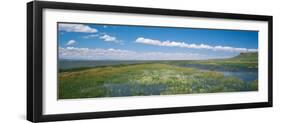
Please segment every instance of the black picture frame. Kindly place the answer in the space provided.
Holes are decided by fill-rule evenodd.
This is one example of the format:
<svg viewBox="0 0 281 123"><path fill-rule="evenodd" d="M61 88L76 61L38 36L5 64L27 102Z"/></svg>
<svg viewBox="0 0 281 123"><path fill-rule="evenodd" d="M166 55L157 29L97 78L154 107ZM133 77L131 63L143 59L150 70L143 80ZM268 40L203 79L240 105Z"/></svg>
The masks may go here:
<svg viewBox="0 0 281 123"><path fill-rule="evenodd" d="M179 113L190 112L209 111L218 110L241 109L249 108L268 107L273 107L272 81L273 83L272 76L272 59L273 31L273 17L271 16L242 14L224 13L210 12L194 11L176 10L164 9L148 8L132 7L118 6L100 5L86 4L74 3L52 2L38 1L32 2L27 3L27 120L34 122L57 121L69 120L90 119L98 118L117 117L129 116L146 115L162 114ZM42 63L42 27L42 19L43 15L42 10L46 8L55 9L78 10L94 11L111 12L130 13L147 14L158 15L181 16L195 17L212 18L216 18L246 20L251 20L264 21L268 22L268 101L264 102L247 103L235 104L213 105L202 106L180 107L149 109L130 110L114 111L99 112L81 113L63 114L49 115L45 115L42 113L43 109L42 104L43 97L42 92L43 87L42 80L42 74L43 70Z"/></svg>

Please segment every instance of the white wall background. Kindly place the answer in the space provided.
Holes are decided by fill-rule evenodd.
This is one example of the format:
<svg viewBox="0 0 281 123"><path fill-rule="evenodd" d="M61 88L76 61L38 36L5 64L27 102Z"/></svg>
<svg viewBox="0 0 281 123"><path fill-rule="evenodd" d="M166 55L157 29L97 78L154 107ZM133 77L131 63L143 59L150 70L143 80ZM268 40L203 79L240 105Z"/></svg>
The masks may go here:
<svg viewBox="0 0 281 123"><path fill-rule="evenodd" d="M90 122L102 123L119 122L126 123L159 122L163 123L178 122L182 122L210 123L214 122L219 123L247 123L280 122L281 106L281 76L278 74L281 73L281 54L281 45L280 38L281 29L280 24L281 20L280 7L281 3L278 0L87 0L98 4L120 5L131 6L150 7L176 9L208 11L237 13L274 15L274 38L273 36L274 44L274 82L274 108L269 108L249 109L225 111L200 112L198 113L187 113L163 115L143 116L132 117L114 118L88 120L70 121L76 123L92 123ZM0 25L0 84L0 122L4 123L8 122L13 123L28 123L25 119L26 105L26 3L30 0L2 0L0 6L0 16L1 14ZM82 1L88 1L86 0L79 0Z"/></svg>

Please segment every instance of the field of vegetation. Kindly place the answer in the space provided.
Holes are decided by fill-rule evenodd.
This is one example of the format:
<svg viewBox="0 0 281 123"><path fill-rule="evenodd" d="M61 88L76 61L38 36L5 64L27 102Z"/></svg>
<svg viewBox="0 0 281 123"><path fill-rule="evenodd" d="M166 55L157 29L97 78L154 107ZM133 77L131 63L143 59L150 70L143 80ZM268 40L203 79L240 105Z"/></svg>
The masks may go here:
<svg viewBox="0 0 281 123"><path fill-rule="evenodd" d="M207 60L187 61L153 61L145 63L125 64L118 64L102 66L73 68L69 69L60 69L58 75L58 84L59 86L58 91L59 99L92 98L101 97L139 96L144 95L168 95L181 94L204 93L227 92L256 91L258 90L258 79L257 75L258 65L258 57L257 53L242 53L235 57L227 59ZM239 72L245 72L240 75L245 75L245 73L252 73L245 77L240 76Z"/></svg>

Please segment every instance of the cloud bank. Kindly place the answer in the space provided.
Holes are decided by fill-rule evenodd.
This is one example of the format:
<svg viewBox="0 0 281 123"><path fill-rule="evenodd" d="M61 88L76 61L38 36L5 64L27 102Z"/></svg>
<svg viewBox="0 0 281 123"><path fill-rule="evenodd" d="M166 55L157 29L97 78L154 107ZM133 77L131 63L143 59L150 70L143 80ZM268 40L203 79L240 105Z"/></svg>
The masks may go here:
<svg viewBox="0 0 281 123"><path fill-rule="evenodd" d="M86 48L68 47L64 48L60 47L59 50L59 57L62 59L79 59L98 60L185 60L202 59L206 59L210 57L206 56L205 56L193 53L176 53L156 52L139 52L127 50L115 49L111 48L107 49L97 48L96 49Z"/></svg>
<svg viewBox="0 0 281 123"><path fill-rule="evenodd" d="M140 37L135 40L136 44L137 43L149 45L161 46L168 47L176 47L185 48L200 49L204 49L216 51L221 51L238 52L257 52L257 49L238 48L227 46L212 46L204 44L188 44L184 42L170 41L163 41L151 39Z"/></svg>
<svg viewBox="0 0 281 123"><path fill-rule="evenodd" d="M68 24L62 23L64 24L59 24L59 31L71 32L75 32L88 33L94 33L98 32L98 30L94 28L91 28L90 26L82 24Z"/></svg>

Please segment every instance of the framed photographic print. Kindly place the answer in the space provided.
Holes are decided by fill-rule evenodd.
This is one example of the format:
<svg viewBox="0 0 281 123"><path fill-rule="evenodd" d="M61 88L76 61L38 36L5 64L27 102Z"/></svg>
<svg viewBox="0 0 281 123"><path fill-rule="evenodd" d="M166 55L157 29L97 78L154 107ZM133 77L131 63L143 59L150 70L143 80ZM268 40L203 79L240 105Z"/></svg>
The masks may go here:
<svg viewBox="0 0 281 123"><path fill-rule="evenodd" d="M27 120L35 122L84 119L129 116L176 113L219 110L266 107L272 107L272 16L192 11L103 5L36 1L27 4L27 85Z"/></svg>

